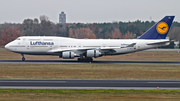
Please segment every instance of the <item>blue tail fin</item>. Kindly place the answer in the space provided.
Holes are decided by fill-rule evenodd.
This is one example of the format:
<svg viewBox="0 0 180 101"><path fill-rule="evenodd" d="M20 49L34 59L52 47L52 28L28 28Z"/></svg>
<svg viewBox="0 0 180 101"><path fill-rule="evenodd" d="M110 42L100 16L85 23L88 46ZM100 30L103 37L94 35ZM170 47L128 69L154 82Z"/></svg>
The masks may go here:
<svg viewBox="0 0 180 101"><path fill-rule="evenodd" d="M157 23L147 31L141 36L137 39L165 39L168 33L171 26L173 20L175 16L165 16L164 18Z"/></svg>

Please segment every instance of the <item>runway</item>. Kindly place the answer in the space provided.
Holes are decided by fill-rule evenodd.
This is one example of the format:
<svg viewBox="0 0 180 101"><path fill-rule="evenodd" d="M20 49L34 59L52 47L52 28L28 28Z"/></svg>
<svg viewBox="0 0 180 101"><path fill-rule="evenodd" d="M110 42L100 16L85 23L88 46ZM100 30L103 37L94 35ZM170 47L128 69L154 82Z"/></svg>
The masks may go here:
<svg viewBox="0 0 180 101"><path fill-rule="evenodd" d="M0 79L0 88L11 88L30 89L180 89L180 81L162 80L46 80L26 79Z"/></svg>
<svg viewBox="0 0 180 101"><path fill-rule="evenodd" d="M114 61L96 60L92 62L79 62L76 60L28 60L24 61L20 60L0 60L0 63L32 63L47 64L90 64L88 63L95 64L167 64L176 65L180 65L180 61Z"/></svg>

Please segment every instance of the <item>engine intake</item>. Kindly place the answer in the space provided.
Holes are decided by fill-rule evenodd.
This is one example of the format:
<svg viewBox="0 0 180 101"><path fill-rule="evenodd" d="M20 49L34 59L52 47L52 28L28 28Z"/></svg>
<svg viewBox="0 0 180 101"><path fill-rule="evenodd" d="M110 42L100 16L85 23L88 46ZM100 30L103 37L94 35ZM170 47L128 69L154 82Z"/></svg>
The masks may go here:
<svg viewBox="0 0 180 101"><path fill-rule="evenodd" d="M62 58L65 59L73 59L74 57L74 52L63 52L62 54Z"/></svg>
<svg viewBox="0 0 180 101"><path fill-rule="evenodd" d="M87 52L86 56L89 57L95 57L95 58L100 56L100 54L99 50L87 50Z"/></svg>

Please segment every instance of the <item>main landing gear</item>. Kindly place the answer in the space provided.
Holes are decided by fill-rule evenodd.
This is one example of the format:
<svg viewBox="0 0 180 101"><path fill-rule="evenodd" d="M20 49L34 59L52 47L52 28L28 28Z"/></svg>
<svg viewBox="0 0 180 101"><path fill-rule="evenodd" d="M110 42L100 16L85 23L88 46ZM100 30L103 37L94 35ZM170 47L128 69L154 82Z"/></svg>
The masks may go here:
<svg viewBox="0 0 180 101"><path fill-rule="evenodd" d="M20 54L22 55L22 61L26 61L25 60L24 54Z"/></svg>
<svg viewBox="0 0 180 101"><path fill-rule="evenodd" d="M81 62L92 62L94 60L91 58L78 58L78 61Z"/></svg>

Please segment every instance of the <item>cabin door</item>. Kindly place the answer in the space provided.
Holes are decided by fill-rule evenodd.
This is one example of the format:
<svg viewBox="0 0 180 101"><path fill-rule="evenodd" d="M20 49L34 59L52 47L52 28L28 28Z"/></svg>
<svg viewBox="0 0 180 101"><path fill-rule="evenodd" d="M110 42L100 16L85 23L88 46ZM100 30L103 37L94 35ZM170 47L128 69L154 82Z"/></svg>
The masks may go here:
<svg viewBox="0 0 180 101"><path fill-rule="evenodd" d="M23 42L25 45L26 49L30 50L28 49L30 49L30 41L28 39L24 38L23 37Z"/></svg>

